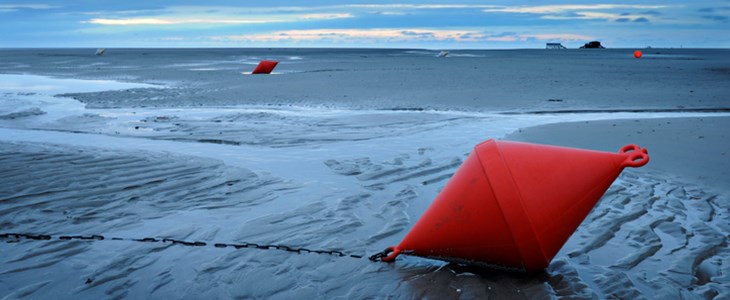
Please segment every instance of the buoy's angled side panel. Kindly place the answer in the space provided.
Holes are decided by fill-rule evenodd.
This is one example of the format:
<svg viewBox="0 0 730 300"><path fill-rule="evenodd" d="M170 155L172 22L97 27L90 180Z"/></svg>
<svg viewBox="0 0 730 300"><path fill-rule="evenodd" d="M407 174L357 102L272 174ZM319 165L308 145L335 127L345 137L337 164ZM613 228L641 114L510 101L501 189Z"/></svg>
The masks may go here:
<svg viewBox="0 0 730 300"><path fill-rule="evenodd" d="M548 265L549 261L545 256L535 228L526 208L518 187L511 173L510 167L505 159L503 151L500 151L498 142L491 140L477 145L476 149L484 168L498 204L508 226L512 237L515 241L515 251L520 254L521 261L516 267L531 271L543 269Z"/></svg>
<svg viewBox="0 0 730 300"><path fill-rule="evenodd" d="M498 265L513 266L520 263L520 257L514 250L514 242L500 210L495 199L478 158L473 151L467 158L429 207L405 237L398 247L405 252L411 252L415 255L427 257L435 257L448 260L452 258L462 260L471 260L492 263Z"/></svg>
<svg viewBox="0 0 730 300"><path fill-rule="evenodd" d="M499 141L499 147L519 192L526 212L539 240L546 262L550 261L579 226L622 170L621 163L623 159L619 154L581 149L503 141Z"/></svg>

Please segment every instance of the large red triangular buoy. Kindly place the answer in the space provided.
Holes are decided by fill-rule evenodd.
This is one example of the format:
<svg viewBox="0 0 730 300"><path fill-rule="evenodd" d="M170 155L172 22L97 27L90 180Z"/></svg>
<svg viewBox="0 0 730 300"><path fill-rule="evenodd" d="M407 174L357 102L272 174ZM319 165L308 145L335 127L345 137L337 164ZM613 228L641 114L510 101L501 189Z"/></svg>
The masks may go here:
<svg viewBox="0 0 730 300"><path fill-rule="evenodd" d="M278 63L278 61L266 60L262 60L252 72L252 74L270 74L276 66Z"/></svg>
<svg viewBox="0 0 730 300"><path fill-rule="evenodd" d="M534 271L544 269L625 167L640 167L647 163L649 158L646 150L635 145L624 146L618 153L612 153L562 147L503 141L489 140L477 145L427 210L397 247L390 247L380 256L383 261L393 261L400 253L460 262L479 263L519 270Z"/></svg>

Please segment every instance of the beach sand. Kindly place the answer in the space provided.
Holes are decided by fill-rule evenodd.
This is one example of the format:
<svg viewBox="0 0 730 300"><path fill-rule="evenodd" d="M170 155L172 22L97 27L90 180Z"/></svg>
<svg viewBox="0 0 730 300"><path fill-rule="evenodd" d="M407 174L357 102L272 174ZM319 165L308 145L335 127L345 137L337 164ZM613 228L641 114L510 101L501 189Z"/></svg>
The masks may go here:
<svg viewBox="0 0 730 300"><path fill-rule="evenodd" d="M0 244L0 295L4 298L303 298L496 298L500 299L611 298L721 299L730 297L730 236L729 143L730 50L650 49L637 61L630 50L584 51L509 50L505 51L451 51L449 58L437 58L438 51L418 50L330 49L109 49L104 57L93 56L93 49L0 50L0 232L54 236L50 241L6 235ZM370 262L367 256L399 243L476 144L491 137L615 152L625 144L635 143L648 149L652 161L642 168L625 170L543 273L522 274L402 256L393 264ZM275 74L265 76L243 75L261 59L281 60ZM105 239L57 239L64 235L103 235ZM287 251L278 245L299 249L337 251L321 253ZM186 246L161 239L207 243Z"/></svg>
<svg viewBox="0 0 730 300"><path fill-rule="evenodd" d="M730 146L728 142L730 138L730 117L700 117L698 118L674 118L591 121L545 125L520 130L506 137L505 139L614 152L629 141L637 144L650 150L651 165L635 171L652 174L660 174L665 178L673 177L679 180L703 186L716 192L726 194L730 192L730 158Z"/></svg>
<svg viewBox="0 0 730 300"><path fill-rule="evenodd" d="M89 49L42 50L4 50L0 62L2 73L53 75L68 78L108 79L172 85L170 89L139 89L134 92L106 92L73 96L91 107L235 105L240 104L325 106L351 108L391 108L507 111L528 111L574 109L662 109L727 107L729 63L727 50L667 49L646 50L643 59L634 59L630 49L544 51L530 50L454 51L448 58L436 59L437 51L414 50L350 49L110 49L104 57L88 56ZM252 70L261 58L281 61L273 76L239 76Z"/></svg>

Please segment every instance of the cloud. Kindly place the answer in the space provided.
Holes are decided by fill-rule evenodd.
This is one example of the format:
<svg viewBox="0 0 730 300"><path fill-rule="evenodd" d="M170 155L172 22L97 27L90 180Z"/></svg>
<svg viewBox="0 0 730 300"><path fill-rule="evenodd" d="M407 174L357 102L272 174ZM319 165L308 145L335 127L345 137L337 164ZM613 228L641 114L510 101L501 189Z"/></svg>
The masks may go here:
<svg viewBox="0 0 730 300"><path fill-rule="evenodd" d="M299 19L304 20L314 20L333 19L352 18L353 16L352 14L348 13L317 13L315 14L304 14L299 16Z"/></svg>
<svg viewBox="0 0 730 300"><path fill-rule="evenodd" d="M638 14L645 15L651 15L655 16L662 15L660 12L653 10L648 11L641 12Z"/></svg>
<svg viewBox="0 0 730 300"><path fill-rule="evenodd" d="M573 12L572 14L568 15L545 16L544 19L598 19L613 20L624 17L625 15L618 14L614 13L598 12L589 12Z"/></svg>
<svg viewBox="0 0 730 300"><path fill-rule="evenodd" d="M517 35L522 41L531 40L549 41L551 40L574 41L579 41L592 40L596 38L584 35L574 34L521 34Z"/></svg>
<svg viewBox="0 0 730 300"><path fill-rule="evenodd" d="M59 6L56 6L44 4L0 4L0 12L12 12L24 9L31 9L35 10L52 9L59 8Z"/></svg>
<svg viewBox="0 0 730 300"><path fill-rule="evenodd" d="M59 8L59 6L48 5L44 4L0 4L0 9L48 9Z"/></svg>
<svg viewBox="0 0 730 300"><path fill-rule="evenodd" d="M289 6L258 6L248 7L244 5L238 6L193 5L187 5L169 6L159 9L150 10L146 13L164 13L170 15L188 15L193 14L224 15L259 15L282 14L324 12L343 12L351 13L364 11L377 14L402 15L407 11L412 10L432 10L455 9L480 9L498 7L494 5L472 5L450 4L342 4L338 5ZM117 14L119 11L96 11L92 14ZM145 14L143 10L136 13Z"/></svg>
<svg viewBox="0 0 730 300"><path fill-rule="evenodd" d="M728 21L730 19L726 16L718 15L707 15L702 17L709 20L724 22Z"/></svg>
<svg viewBox="0 0 730 300"><path fill-rule="evenodd" d="M479 5L457 4L349 4L345 5L337 5L332 7L353 8L382 9L408 9L410 10L419 9L474 9L491 8L496 6L494 5Z"/></svg>
<svg viewBox="0 0 730 300"><path fill-rule="evenodd" d="M313 42L318 41L341 42L365 41L376 42L436 42L445 41L468 42L510 42L536 40L545 41L549 40L576 41L591 40L593 37L583 35L563 33L551 34L520 34L511 32L491 33L478 30L425 29L407 28L378 28L374 29L320 29L275 31L267 33L240 35L216 36L210 37L211 40L218 41L263 42Z"/></svg>
<svg viewBox="0 0 730 300"><path fill-rule="evenodd" d="M493 13L506 13L529 14L541 15L540 18L550 20L569 20L573 19L596 20L605 20L619 22L624 22L630 20L632 16L634 21L640 19L648 21L655 16L661 14L653 9L661 9L671 7L664 5L645 5L623 4L576 4L574 5L549 5L527 6L505 6L483 9L482 12ZM651 9L645 13L640 13L634 14L626 12L620 13L611 10L644 10Z"/></svg>
<svg viewBox="0 0 730 300"><path fill-rule="evenodd" d="M84 22L86 23L106 25L163 25L178 24L178 23L168 20L153 18L141 18L119 19L112 19L98 18L94 18Z"/></svg>
<svg viewBox="0 0 730 300"><path fill-rule="evenodd" d="M389 40L408 41L429 40L433 41L446 40L454 40L461 41L464 34L473 32L458 30L445 30L411 29L387 28L379 29L376 28L372 29L325 29L291 30L277 31L266 33L242 35L222 36L211 37L215 40L245 41L260 42L295 41L308 41L331 40L339 41L352 40ZM479 36L469 38L474 40Z"/></svg>
<svg viewBox="0 0 730 300"><path fill-rule="evenodd" d="M407 14L405 12L393 11L377 11L373 13L376 14L380 15L397 16L402 16Z"/></svg>
<svg viewBox="0 0 730 300"><path fill-rule="evenodd" d="M554 20L604 20L621 22L624 17L633 20L641 18L651 21L661 14L657 11L671 6L664 5L616 4L580 4L517 6L513 5L462 4L354 4L299 6L260 6L256 7L234 6L169 6L148 11L133 11L122 14L121 12L93 12L95 18L84 21L86 23L110 26L156 25L160 26L182 24L216 24L220 25L273 23L351 18L360 13L397 16L409 14L415 10L470 10L496 13L537 14L541 19ZM642 10L646 13L633 13L625 11Z"/></svg>
<svg viewBox="0 0 730 300"><path fill-rule="evenodd" d="M249 17L245 18L227 17L220 16L216 17L212 16L190 17L177 17L169 16L142 18L93 18L82 23L86 23L113 26L157 25L203 24L217 25L256 24L319 20L347 18L353 17L353 15L346 13L320 13L318 14L278 15L274 15L263 17Z"/></svg>
<svg viewBox="0 0 730 300"><path fill-rule="evenodd" d="M130 25L146 24L145 19L152 25L190 23L208 23L201 20L214 19L226 19L231 20L257 18L274 18L276 22L285 16L301 15L301 19L332 19L353 17L353 13L362 12L383 15L406 15L407 11L414 10L472 9L494 8L494 5L431 4L342 4L340 5L306 6L261 6L257 7L204 5L196 6L168 6L163 8L146 11L95 11L82 13L89 15L105 15L114 17L92 19L86 22L107 25ZM141 15L136 18L130 18L119 16L134 14ZM189 22L178 21L172 19L193 20ZM119 21L106 21L109 20L129 20L129 22ZM245 16L244 18L231 16Z"/></svg>
<svg viewBox="0 0 730 300"><path fill-rule="evenodd" d="M622 13L596 12L571 12L566 14L560 15L547 15L542 17L543 19L560 20L572 20L576 19L591 20L604 20L618 22L623 22L633 20L635 23L637 20L641 20L637 22L649 22L653 19L653 15L640 14Z"/></svg>
<svg viewBox="0 0 730 300"><path fill-rule="evenodd" d="M730 11L730 6L722 6L718 7L707 7L696 10L704 14L700 17L707 20L717 21L721 22L726 23L730 20L729 16L724 13Z"/></svg>
<svg viewBox="0 0 730 300"><path fill-rule="evenodd" d="M601 10L624 9L659 9L669 7L664 5L640 5L618 4L588 4L586 5L552 5L530 6L506 6L484 9L483 12L504 12L517 13L540 14L557 14L574 11L591 10Z"/></svg>

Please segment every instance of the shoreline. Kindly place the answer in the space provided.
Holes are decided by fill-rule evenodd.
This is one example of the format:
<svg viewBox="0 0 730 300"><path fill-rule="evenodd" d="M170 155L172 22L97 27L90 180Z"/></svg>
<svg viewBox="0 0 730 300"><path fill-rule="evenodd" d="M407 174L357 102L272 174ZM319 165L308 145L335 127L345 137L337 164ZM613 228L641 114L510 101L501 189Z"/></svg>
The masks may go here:
<svg viewBox="0 0 730 300"><path fill-rule="evenodd" d="M434 51L437 53L442 50L455 51L513 51L536 50L548 50L543 47L527 48L422 48L390 47L386 48L380 47L339 47L335 46L323 47L310 47L306 46L296 47L235 47L230 47L104 47L104 49L113 50L153 50L157 49L164 50L174 49L185 50L213 50L217 49L226 50L230 49L243 50L321 50L325 49L348 50L373 50L377 51L388 50L407 50ZM721 50L730 50L730 48L710 47L699 47L695 48L689 47L659 47L638 46L634 47L613 47L601 49L583 49L578 47L574 48L560 49L556 49L559 51L570 50L593 51L618 50ZM0 47L0 50L52 50L56 49L65 50L95 50L100 48L93 46L86 47Z"/></svg>

